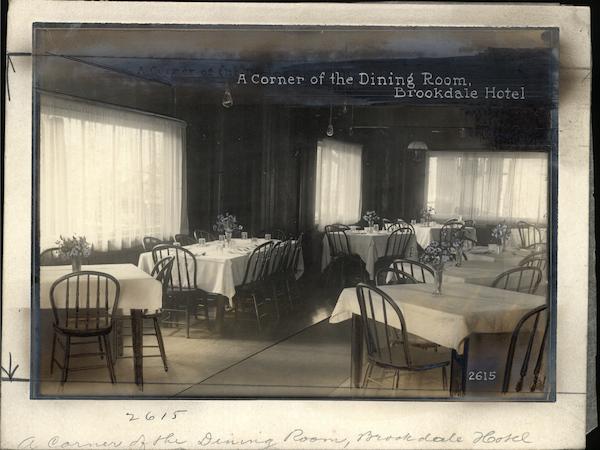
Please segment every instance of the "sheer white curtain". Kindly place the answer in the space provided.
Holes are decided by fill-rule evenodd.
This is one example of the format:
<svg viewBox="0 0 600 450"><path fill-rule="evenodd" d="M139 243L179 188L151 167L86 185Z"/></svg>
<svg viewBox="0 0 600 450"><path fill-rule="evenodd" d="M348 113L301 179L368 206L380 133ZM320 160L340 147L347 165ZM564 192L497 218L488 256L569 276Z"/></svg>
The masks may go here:
<svg viewBox="0 0 600 450"><path fill-rule="evenodd" d="M516 221L523 220L536 223L546 223L548 184L548 154L539 152L430 152L428 162L427 205L435 207L436 217L443 219L460 215L465 219L470 218L486 221L497 221L501 220Z"/></svg>
<svg viewBox="0 0 600 450"><path fill-rule="evenodd" d="M180 122L122 109L50 95L42 95L40 107L40 245L42 249L53 246L59 235L83 234L96 250L116 250L138 244L146 234L164 238L180 232L182 220L182 200L185 187L183 166L185 125Z"/></svg>
<svg viewBox="0 0 600 450"><path fill-rule="evenodd" d="M334 223L354 223L360 219L361 204L362 164L362 146L357 144L343 142L332 139L323 139L318 142L317 147L316 179L315 223L321 231L326 225Z"/></svg>

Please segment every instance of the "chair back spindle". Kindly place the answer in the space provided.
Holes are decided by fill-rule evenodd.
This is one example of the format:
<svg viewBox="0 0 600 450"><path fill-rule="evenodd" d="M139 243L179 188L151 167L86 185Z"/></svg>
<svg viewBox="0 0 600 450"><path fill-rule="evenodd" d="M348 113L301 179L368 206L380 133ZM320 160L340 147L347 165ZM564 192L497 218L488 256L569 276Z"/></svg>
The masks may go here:
<svg viewBox="0 0 600 450"><path fill-rule="evenodd" d="M50 298L53 314L55 327L64 331L77 332L84 336L86 332L111 329L112 325L112 319L116 312L120 293L120 285L117 279L109 274L96 271L81 271L65 275L57 279L50 288Z"/></svg>

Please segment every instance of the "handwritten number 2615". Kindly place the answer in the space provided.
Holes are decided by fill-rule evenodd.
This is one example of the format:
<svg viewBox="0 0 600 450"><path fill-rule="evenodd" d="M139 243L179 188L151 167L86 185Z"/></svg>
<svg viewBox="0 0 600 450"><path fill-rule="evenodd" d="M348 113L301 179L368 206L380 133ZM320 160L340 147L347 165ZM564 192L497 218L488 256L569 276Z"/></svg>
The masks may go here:
<svg viewBox="0 0 600 450"><path fill-rule="evenodd" d="M152 411L147 412L144 416L137 416L133 413L125 413L129 418L129 422L142 419L147 421L160 420L174 420L177 418L177 414L187 412L187 410L176 410L171 413L165 412L161 415L160 413L156 415Z"/></svg>

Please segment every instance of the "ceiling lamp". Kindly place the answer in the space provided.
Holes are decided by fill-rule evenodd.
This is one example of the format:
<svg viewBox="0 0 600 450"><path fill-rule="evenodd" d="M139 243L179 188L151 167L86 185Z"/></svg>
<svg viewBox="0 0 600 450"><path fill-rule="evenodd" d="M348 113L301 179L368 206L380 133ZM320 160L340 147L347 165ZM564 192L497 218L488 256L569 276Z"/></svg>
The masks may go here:
<svg viewBox="0 0 600 450"><path fill-rule="evenodd" d="M226 87L222 101L222 106L226 108L230 108L233 104L233 99L230 91L228 87Z"/></svg>
<svg viewBox="0 0 600 450"><path fill-rule="evenodd" d="M334 134L334 129L332 123L332 105L330 105L330 109L329 122L327 129L326 134L328 137L332 137Z"/></svg>
<svg viewBox="0 0 600 450"><path fill-rule="evenodd" d="M424 159L424 155L428 148L427 144L422 141L413 141L408 144L407 149L411 158L415 162L420 162Z"/></svg>

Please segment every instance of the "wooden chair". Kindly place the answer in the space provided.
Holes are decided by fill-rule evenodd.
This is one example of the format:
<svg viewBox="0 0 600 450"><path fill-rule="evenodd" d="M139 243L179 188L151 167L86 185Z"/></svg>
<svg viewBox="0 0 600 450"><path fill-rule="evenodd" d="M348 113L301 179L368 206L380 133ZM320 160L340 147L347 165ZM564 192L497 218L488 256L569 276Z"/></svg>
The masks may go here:
<svg viewBox="0 0 600 450"><path fill-rule="evenodd" d="M235 307L234 311L236 322L240 313L244 307L250 305L254 311L255 316L259 333L262 329L262 325L261 320L269 314L259 311L267 304L265 296L266 289L265 276L266 268L271 254L271 250L274 244L272 241L268 241L255 248L248 258L242 283L236 287L236 293L233 300Z"/></svg>
<svg viewBox="0 0 600 450"><path fill-rule="evenodd" d="M40 266L46 266L67 265L72 264L70 260L67 256L63 254L59 247L45 249L40 255Z"/></svg>
<svg viewBox="0 0 600 450"><path fill-rule="evenodd" d="M375 262L375 269L390 266L394 260L399 259L406 258L410 244L415 237L414 229L404 224L398 223L396 229L388 236L386 246L385 254Z"/></svg>
<svg viewBox="0 0 600 450"><path fill-rule="evenodd" d="M532 249L536 248L536 245L543 243L541 230L536 226L520 220L517 224L517 228L519 235L521 246L521 248L526 249Z"/></svg>
<svg viewBox="0 0 600 450"><path fill-rule="evenodd" d="M208 243L216 239L214 236L211 232L197 229L192 232L197 243L200 238L204 238Z"/></svg>
<svg viewBox="0 0 600 450"><path fill-rule="evenodd" d="M359 269L361 281L366 281L365 273L366 271L365 264L362 260L359 255L353 253L351 249L349 240L346 233L349 229L348 225L334 224L325 226L325 232L329 248L331 260L327 270L329 275L335 266L339 266L340 278L340 284L342 288L345 287L348 273L346 269L349 267Z"/></svg>
<svg viewBox="0 0 600 450"><path fill-rule="evenodd" d="M266 290L265 294L265 298L270 298L274 305L276 313L277 321L280 317L280 307L279 298L285 294L285 270L291 247L291 241L279 241L274 243L271 249L269 258L265 268L264 281ZM290 302L290 307L292 306Z"/></svg>
<svg viewBox="0 0 600 450"><path fill-rule="evenodd" d="M150 252L153 248L154 246L162 244L165 244L166 242L158 238L150 236L146 236L144 237L143 238L143 245L144 249L146 252Z"/></svg>
<svg viewBox="0 0 600 450"><path fill-rule="evenodd" d="M492 283L492 287L518 292L530 294L535 294L542 279L542 271L536 267L523 266L510 269L500 274Z"/></svg>
<svg viewBox="0 0 600 450"><path fill-rule="evenodd" d="M518 265L522 267L536 267L541 270L543 275L546 274L548 260L547 262L547 255L546 251L540 251L527 256L520 261Z"/></svg>
<svg viewBox="0 0 600 450"><path fill-rule="evenodd" d="M386 267L380 269L376 272L375 279L374 279L376 286L388 285L407 284L414 284L419 283L414 277L407 273L400 270L398 270L393 267Z"/></svg>
<svg viewBox="0 0 600 450"><path fill-rule="evenodd" d="M522 392L524 380L527 376L531 361L531 357L536 354L535 348L537 345L537 355L535 365L533 371L533 379L530 385L530 391L534 392L540 383L540 374L543 362L549 325L549 317L547 305L543 305L528 312L519 320L512 334L507 354L502 389L502 393L507 393L510 387L512 370L515 362L515 355L521 333L528 335L526 341L526 348L524 352L518 379L515 385L515 392ZM543 330L540 337L538 330L541 325ZM532 324L526 331L525 324ZM541 385L544 385L545 380L541 380Z"/></svg>
<svg viewBox="0 0 600 450"><path fill-rule="evenodd" d="M182 246L187 246L197 244L197 240L193 237L185 234L176 234L175 237L175 241L179 243Z"/></svg>
<svg viewBox="0 0 600 450"><path fill-rule="evenodd" d="M186 334L187 339L190 335L190 318L201 305L204 309L206 314L206 319L208 322L208 304L209 300L214 299L214 294L209 293L198 287L197 280L196 260L194 254L187 249L183 247L170 244L164 244L153 247L152 252L153 260L155 265L161 260L170 256L174 257L171 275L168 280L167 295L167 305L162 310L169 315L183 313L185 318L184 322L169 319L162 319L162 323L172 325L181 326L185 326Z"/></svg>
<svg viewBox="0 0 600 450"><path fill-rule="evenodd" d="M378 367L386 371L394 371L393 384L394 389L398 388L400 371L419 372L441 368L443 389L447 390L447 377L446 368L450 362L449 354L445 355L440 352L429 352L411 346L406 322L399 306L384 292L378 288L360 282L356 288L367 351L367 365L362 387L367 387L371 377L373 368ZM401 343L396 340L397 334L401 336Z"/></svg>
<svg viewBox="0 0 600 450"><path fill-rule="evenodd" d="M113 318L117 309L120 293L120 285L117 279L110 274L94 271L80 271L61 276L52 285L50 289L50 300L54 317L53 327L54 331L53 336L50 370L52 374L54 363L62 369L61 384L67 382L69 370L89 369L93 367L70 368L70 359L76 357L85 357L97 355L106 360L111 383L115 383L116 379L109 340L109 335L113 328ZM71 354L71 346L77 344L91 344L100 344L100 352ZM62 365L55 357L56 343L62 346L64 352ZM96 338L91 342L84 338ZM60 342L59 337L65 340Z"/></svg>
<svg viewBox="0 0 600 450"><path fill-rule="evenodd" d="M159 348L159 355L151 354L149 355L144 352L143 357L161 357L165 372L168 372L168 366L165 348L159 322L161 315L161 310L150 312L144 311L142 315L143 322L147 320L152 322L152 326L147 332L143 332L143 336L155 336L157 341L157 345L143 345L144 348ZM162 289L162 300L164 306L168 301L168 289L173 265L175 260L175 256L168 256L157 262L152 269L151 274L155 279L161 283ZM124 325L127 321L122 318L115 320ZM123 346L126 347L133 347L131 346Z"/></svg>
<svg viewBox="0 0 600 450"><path fill-rule="evenodd" d="M303 233L302 233L295 239L290 239L290 249L289 251L285 269L285 285L289 303L293 308L294 302L294 298L299 298L299 290L296 275L302 253Z"/></svg>
<svg viewBox="0 0 600 450"><path fill-rule="evenodd" d="M415 279L419 283L430 283L434 281L434 273L433 269L429 266L423 263L416 261L404 259L397 259L393 261L393 267L398 271L407 273Z"/></svg>

